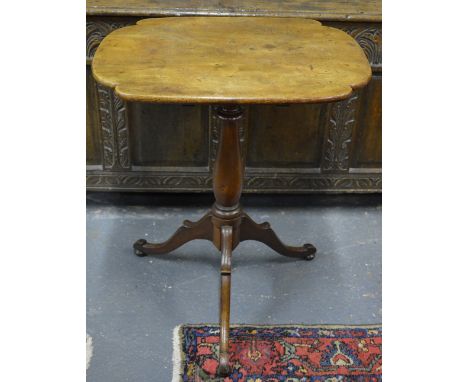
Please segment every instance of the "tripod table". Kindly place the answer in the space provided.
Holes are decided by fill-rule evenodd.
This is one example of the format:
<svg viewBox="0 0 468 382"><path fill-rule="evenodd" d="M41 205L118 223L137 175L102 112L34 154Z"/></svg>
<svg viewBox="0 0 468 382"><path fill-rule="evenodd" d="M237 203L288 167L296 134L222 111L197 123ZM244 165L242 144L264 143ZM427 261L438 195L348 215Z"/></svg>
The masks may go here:
<svg viewBox="0 0 468 382"><path fill-rule="evenodd" d="M221 123L220 137L213 175L213 188L215 202L211 210L197 222L186 221L166 242L155 244L142 239L134 242L134 252L139 256L165 254L194 239L210 240L221 253L220 336L218 373L223 376L229 375L229 335L231 260L232 252L241 241L256 240L264 243L282 255L298 259L313 260L317 248L310 244L294 247L283 244L268 223L257 224L243 211L239 204L242 188L244 165L240 148L239 133L244 104L283 104L329 102L348 98L354 90L365 86L372 75L366 56L354 39L338 29L323 26L318 22L310 19L246 17L168 17L139 20L136 25L122 28L112 32L101 42L92 62L93 75L98 82L113 89L118 96L127 101L158 103L212 104Z"/></svg>

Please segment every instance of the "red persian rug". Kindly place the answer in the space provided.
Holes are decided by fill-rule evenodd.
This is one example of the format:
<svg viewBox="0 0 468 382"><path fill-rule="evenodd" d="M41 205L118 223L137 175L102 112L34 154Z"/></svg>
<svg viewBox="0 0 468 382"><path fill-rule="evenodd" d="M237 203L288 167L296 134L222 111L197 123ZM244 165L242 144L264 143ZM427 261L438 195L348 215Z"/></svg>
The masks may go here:
<svg viewBox="0 0 468 382"><path fill-rule="evenodd" d="M174 369L173 382L212 382L216 381L229 382L343 382L352 381L361 382L382 381L382 332L380 326L339 326L333 325L308 326L304 325L252 326L244 325L231 327L230 340L230 357L232 372L229 377L221 379L215 375L218 364L217 360L219 335L219 327L212 325L181 325L174 330Z"/></svg>

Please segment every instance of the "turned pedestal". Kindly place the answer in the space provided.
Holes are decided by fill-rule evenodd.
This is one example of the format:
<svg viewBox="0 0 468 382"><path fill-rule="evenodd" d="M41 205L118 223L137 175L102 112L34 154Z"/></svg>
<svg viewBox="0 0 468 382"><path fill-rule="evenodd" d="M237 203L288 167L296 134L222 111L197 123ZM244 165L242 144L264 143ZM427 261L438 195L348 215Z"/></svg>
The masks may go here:
<svg viewBox="0 0 468 382"><path fill-rule="evenodd" d="M114 89L115 93L125 101L163 103L192 103L218 105L214 108L221 123L218 151L213 173L213 188L215 202L210 211L197 222L186 221L165 243L149 243L141 238L133 245L137 256L165 254L194 239L210 240L221 253L221 266L219 374L225 376L229 374L229 334L231 263L232 252L242 240L258 240L282 255L299 259L312 260L317 249L311 244L294 247L283 244L268 223L256 224L240 207L244 169L240 146L239 133L244 104L283 104L329 102L345 99L356 89L363 87L370 80L371 72L366 56L356 42L343 31L323 26L318 22L310 19L245 17L171 17L167 18L139 20L136 26L125 27L110 33L101 43L95 54L92 65L93 75L97 81Z"/></svg>

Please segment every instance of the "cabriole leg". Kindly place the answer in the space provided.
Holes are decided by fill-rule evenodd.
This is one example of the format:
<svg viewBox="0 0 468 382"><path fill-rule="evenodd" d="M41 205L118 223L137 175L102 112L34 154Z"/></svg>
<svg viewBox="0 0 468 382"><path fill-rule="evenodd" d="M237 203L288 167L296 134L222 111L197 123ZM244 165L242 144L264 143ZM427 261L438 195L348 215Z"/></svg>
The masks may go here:
<svg viewBox="0 0 468 382"><path fill-rule="evenodd" d="M148 255L152 255L165 254L174 250L186 243L192 240L199 239L210 240L211 242L213 235L213 229L211 211L197 222L192 222L187 220L183 222L183 225L166 241L162 243L148 243L146 240L142 239L136 241L133 246L135 254L141 257Z"/></svg>

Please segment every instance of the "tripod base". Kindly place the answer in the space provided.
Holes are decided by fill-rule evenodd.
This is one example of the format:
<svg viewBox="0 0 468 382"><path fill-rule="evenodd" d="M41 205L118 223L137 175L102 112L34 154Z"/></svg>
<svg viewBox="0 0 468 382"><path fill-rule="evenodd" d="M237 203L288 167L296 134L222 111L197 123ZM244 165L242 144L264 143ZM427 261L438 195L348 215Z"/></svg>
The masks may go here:
<svg viewBox="0 0 468 382"><path fill-rule="evenodd" d="M149 255L155 255L166 254L178 248L187 242L198 239L202 239L210 241L216 245L213 239L214 227L212 222L213 214L209 212L197 222L193 222L186 220L168 240L162 243L150 243L143 239L137 240L133 246L135 254L141 257ZM308 243L301 246L289 246L283 243L278 237L268 222L257 224L243 211L240 218L239 235L239 241L252 240L258 241L268 246L281 255L288 257L308 260L312 260L315 257L316 249L313 245ZM237 246L238 242L233 247Z"/></svg>
<svg viewBox="0 0 468 382"><path fill-rule="evenodd" d="M184 221L182 226L166 241L162 243L149 243L143 239L136 241L133 245L136 256L159 255L166 254L176 249L191 240L202 239L211 241L221 252L221 277L220 310L220 343L218 375L224 377L230 375L229 354L229 326L230 304L231 268L231 258L233 249L242 241L249 240L254 240L262 242L283 256L300 259L311 260L315 257L316 249L311 243L296 247L285 245L279 238L267 222L256 224L243 210L237 209L228 212L224 211L219 211L215 205L212 210L196 222Z"/></svg>

